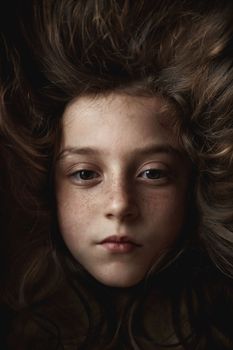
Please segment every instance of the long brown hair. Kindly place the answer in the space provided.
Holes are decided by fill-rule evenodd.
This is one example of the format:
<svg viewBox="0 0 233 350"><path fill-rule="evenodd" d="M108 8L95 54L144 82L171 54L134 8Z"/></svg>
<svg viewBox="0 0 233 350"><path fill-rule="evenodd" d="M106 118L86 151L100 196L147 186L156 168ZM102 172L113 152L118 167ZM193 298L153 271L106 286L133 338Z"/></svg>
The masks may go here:
<svg viewBox="0 0 233 350"><path fill-rule="evenodd" d="M24 159L30 161L30 178L25 179L25 194L19 185L22 178L15 168L13 178L17 175L18 179L14 186L14 191L24 204L26 210L34 219L33 228L26 244L31 252L22 266L20 284L20 303L13 301L17 308L40 303L56 291L61 280L65 276L85 306L89 319L89 332L83 344L85 348L92 345L98 330L104 332L104 323L95 322L83 291L88 289L87 285L93 285L99 303L104 304L107 291L90 277L86 277L81 268L70 255L61 239L57 225L51 180L54 158L60 135L60 121L66 104L74 98L84 94L100 94L116 91L137 95L162 95L178 119L180 138L185 151L192 161L194 175L190 198L190 210L187 220L186 237L169 257L160 274L156 273L156 283L153 279L148 284L159 286L172 302L173 328L180 343L188 349L212 347L214 328L225 345L230 336L224 326L216 324L215 316L210 317L212 304L217 291L211 297L211 281L224 280L223 274L232 278L233 271L232 210L233 164L233 107L232 91L233 85L232 58L232 7L230 1L216 2L162 1L93 0L81 1L59 0L25 2L20 14L21 47L17 48L21 55L21 61L14 64L14 90L11 85L4 99L16 102L9 104L3 123L4 134L11 140L22 168L26 167ZM135 298L122 323L128 321L130 345L133 349L137 349L134 332L136 328L132 315L136 316L146 294L142 285L135 289ZM185 303L190 327L184 331L182 313L177 306ZM105 330L105 342L111 341L111 335L118 329L116 319L116 329L108 322L108 331ZM175 274L178 286L169 294L173 279ZM12 138L12 132L19 124L21 132ZM112 313L108 310L106 318L113 319ZM22 118L18 117L21 108ZM30 181L32 175L35 181Z"/></svg>

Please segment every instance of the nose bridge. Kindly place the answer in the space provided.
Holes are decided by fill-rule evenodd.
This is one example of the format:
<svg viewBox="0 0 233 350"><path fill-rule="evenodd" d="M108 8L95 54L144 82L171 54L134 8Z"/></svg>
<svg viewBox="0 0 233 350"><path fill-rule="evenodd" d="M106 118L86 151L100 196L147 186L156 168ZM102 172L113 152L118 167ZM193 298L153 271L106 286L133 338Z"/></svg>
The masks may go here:
<svg viewBox="0 0 233 350"><path fill-rule="evenodd" d="M133 192L133 188L132 183L128 178L126 174L121 171L117 171L112 175L111 179L108 180L107 193L108 198L106 208L105 208L107 217L112 218L114 217L120 219L126 217L134 217L137 211L137 205L135 196Z"/></svg>
<svg viewBox="0 0 233 350"><path fill-rule="evenodd" d="M109 184L109 192L111 200L118 202L118 201L123 202L128 202L129 199L131 195L130 193L131 191L131 187L129 183L126 178L118 177L120 178L114 178Z"/></svg>

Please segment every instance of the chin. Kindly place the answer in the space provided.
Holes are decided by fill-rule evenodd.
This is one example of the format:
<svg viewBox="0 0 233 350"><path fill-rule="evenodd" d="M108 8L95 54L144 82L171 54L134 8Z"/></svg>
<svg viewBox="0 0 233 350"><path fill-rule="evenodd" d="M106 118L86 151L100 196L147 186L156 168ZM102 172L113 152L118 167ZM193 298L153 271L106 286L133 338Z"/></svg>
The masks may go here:
<svg viewBox="0 0 233 350"><path fill-rule="evenodd" d="M132 287L136 285L142 281L144 277L144 275L142 276L116 276L112 275L108 276L104 275L106 276L94 276L98 281L99 282L106 286L120 288L127 288Z"/></svg>

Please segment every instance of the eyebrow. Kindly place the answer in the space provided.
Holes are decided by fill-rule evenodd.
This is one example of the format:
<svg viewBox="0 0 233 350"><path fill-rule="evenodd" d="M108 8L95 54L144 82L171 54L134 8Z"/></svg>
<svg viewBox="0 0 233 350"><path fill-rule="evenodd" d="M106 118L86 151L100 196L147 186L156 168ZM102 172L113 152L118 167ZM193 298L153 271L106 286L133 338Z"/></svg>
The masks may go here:
<svg viewBox="0 0 233 350"><path fill-rule="evenodd" d="M160 144L156 145L149 145L145 147L141 148L134 148L133 152L134 154L138 154L142 156L146 156L152 155L156 153L163 153L171 155L177 157L182 158L184 157L184 153L180 150L179 149L174 147L169 144ZM67 147L61 151L56 158L56 162L71 155L88 155L97 156L104 153L99 149L97 148L87 147Z"/></svg>

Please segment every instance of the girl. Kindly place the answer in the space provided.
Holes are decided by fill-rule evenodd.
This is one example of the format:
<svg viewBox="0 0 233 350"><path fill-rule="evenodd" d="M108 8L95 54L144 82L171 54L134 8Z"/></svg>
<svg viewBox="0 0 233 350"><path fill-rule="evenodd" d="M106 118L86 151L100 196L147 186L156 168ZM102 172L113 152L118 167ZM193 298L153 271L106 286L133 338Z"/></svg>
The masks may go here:
<svg viewBox="0 0 233 350"><path fill-rule="evenodd" d="M231 49L232 33L230 27L231 4L227 1L220 4L179 1L99 1L43 0L26 3L20 16L23 47L21 58L22 79L12 96L17 99L22 81L27 103L23 104L24 115L28 118L25 131L31 144L31 161L37 160L36 178L24 185L34 205L24 211L35 219L24 248L25 262L20 255L19 298L8 296L8 301L16 311L8 337L9 347L13 349L199 349L232 349L233 343L229 320L232 310L232 139L233 133L232 114L232 64Z"/></svg>

